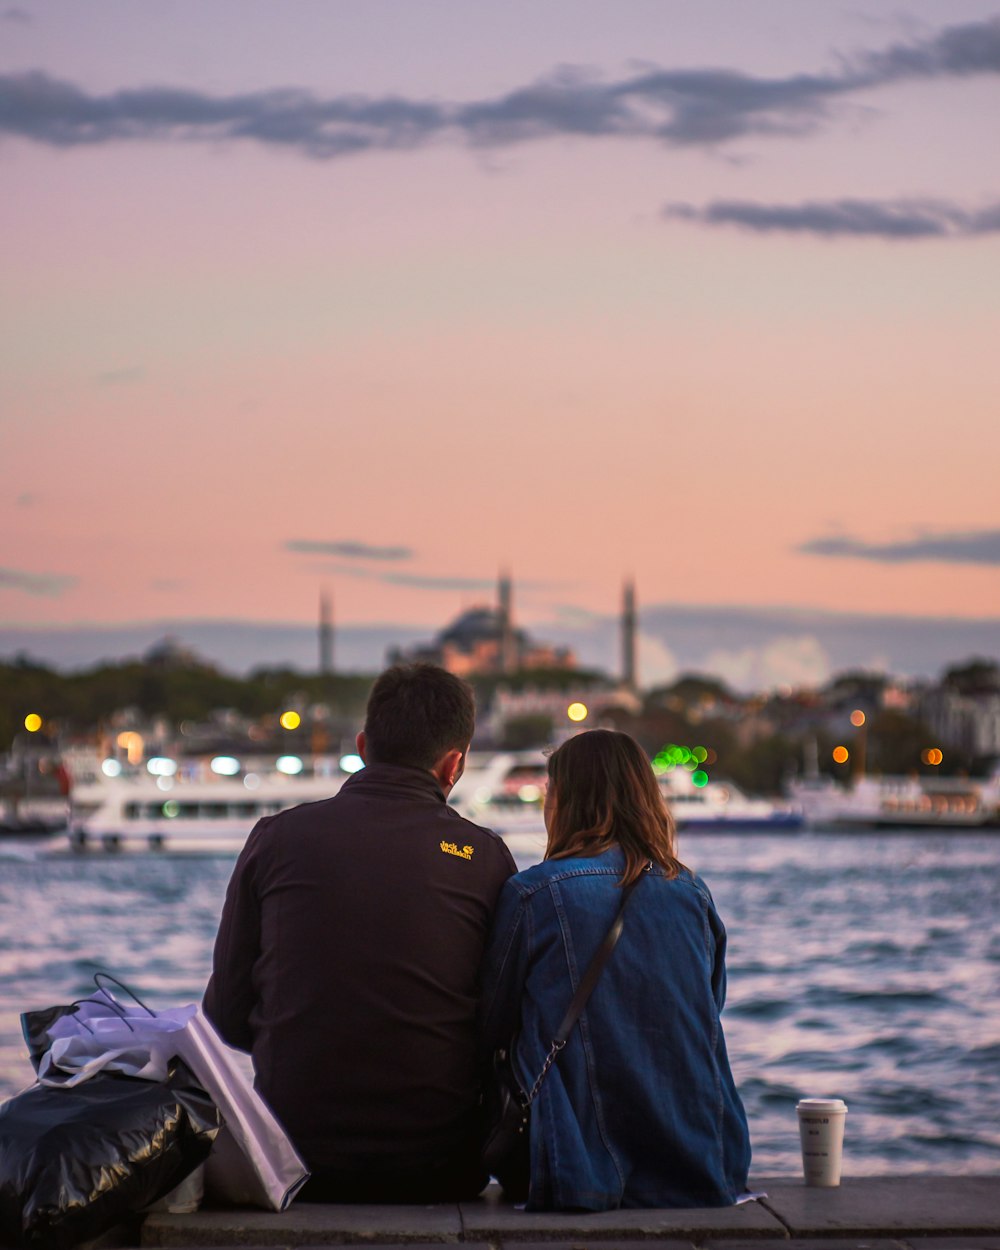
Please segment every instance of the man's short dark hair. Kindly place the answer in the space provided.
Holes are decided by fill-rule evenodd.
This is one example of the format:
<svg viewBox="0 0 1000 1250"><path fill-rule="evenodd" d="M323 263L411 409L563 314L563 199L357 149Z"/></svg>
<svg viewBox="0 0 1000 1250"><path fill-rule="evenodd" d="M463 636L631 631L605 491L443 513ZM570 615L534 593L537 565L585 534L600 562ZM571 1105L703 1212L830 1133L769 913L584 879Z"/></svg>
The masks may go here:
<svg viewBox="0 0 1000 1250"><path fill-rule="evenodd" d="M365 724L366 754L371 763L384 763L432 769L446 752L455 749L466 751L475 728L475 708L473 691L467 683L446 670L431 664L421 663L410 665L396 665L383 672L374 683L368 699Z"/></svg>

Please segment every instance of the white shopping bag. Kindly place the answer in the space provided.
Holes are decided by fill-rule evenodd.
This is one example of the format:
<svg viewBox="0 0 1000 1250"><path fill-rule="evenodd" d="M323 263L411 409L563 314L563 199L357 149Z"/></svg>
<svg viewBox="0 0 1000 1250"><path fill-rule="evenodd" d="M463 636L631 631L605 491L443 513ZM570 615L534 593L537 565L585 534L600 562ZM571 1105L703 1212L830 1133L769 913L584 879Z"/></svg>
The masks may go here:
<svg viewBox="0 0 1000 1250"><path fill-rule="evenodd" d="M54 1021L46 1030L51 1044L38 1063L38 1080L46 1085L75 1085L99 1071L117 1071L151 1080L164 1079L172 1056L181 1058L217 1105L225 1122L206 1165L206 1188L210 1193L231 1202L284 1210L310 1175L280 1123L249 1081L239 1053L226 1044L196 1003L155 1013L141 1003L123 1003L102 985L94 995L75 1004L75 1010Z"/></svg>

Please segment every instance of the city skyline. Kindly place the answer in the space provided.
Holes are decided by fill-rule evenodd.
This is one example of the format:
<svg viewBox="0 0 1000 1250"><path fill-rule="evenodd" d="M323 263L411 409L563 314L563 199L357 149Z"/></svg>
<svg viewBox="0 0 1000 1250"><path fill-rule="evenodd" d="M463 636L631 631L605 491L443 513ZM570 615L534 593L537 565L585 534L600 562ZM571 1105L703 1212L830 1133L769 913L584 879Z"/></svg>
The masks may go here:
<svg viewBox="0 0 1000 1250"><path fill-rule="evenodd" d="M197 622L231 634L313 629L320 590L333 595L339 644L367 626L419 638L491 592L498 567L513 567L518 621L617 667L604 632L628 576L639 590L639 676L709 663L736 685L829 674L843 662L929 674L974 652L998 655L1000 538L996 264L1000 256L1000 6L975 0L816 8L775 0L748 7L634 0L483 7L373 0L363 6L221 0L160 10L101 0L83 10L58 0L0 10L0 156L10 193L0 203L4 358L0 424L0 655L118 637Z"/></svg>

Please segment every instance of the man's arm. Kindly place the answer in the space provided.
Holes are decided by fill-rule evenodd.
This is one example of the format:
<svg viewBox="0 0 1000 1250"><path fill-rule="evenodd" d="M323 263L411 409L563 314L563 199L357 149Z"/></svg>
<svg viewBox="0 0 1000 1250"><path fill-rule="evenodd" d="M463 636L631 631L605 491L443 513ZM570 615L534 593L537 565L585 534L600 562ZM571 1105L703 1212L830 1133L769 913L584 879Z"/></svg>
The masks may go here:
<svg viewBox="0 0 1000 1250"><path fill-rule="evenodd" d="M530 922L525 897L509 879L501 890L491 936L488 943L483 965L480 1022L480 1045L484 1058L490 1056L495 1049L508 1044L519 1025L524 981L527 969Z"/></svg>
<svg viewBox="0 0 1000 1250"><path fill-rule="evenodd" d="M227 1043L248 1052L254 1043L250 1019L256 999L253 983L253 971L260 952L261 920L256 886L259 863L259 840L265 821L260 821L253 830L238 859L229 883L214 948L212 972L203 998L203 1009Z"/></svg>

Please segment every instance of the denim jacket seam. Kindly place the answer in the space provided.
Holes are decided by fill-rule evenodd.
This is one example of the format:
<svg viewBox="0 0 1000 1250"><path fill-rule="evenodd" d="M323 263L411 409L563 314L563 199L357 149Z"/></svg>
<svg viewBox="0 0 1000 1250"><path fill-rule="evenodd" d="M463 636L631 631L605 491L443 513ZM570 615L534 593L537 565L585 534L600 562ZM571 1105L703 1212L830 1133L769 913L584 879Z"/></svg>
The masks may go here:
<svg viewBox="0 0 1000 1250"><path fill-rule="evenodd" d="M620 1160L612 1145L605 1118L603 1104L598 1091L596 1076L596 1054L591 1042L589 1023L585 1010L581 1016L579 1023L589 1086L601 1139L607 1153L614 1167L618 1180L618 1192L617 1197L619 1205L625 1190L625 1179Z"/></svg>
<svg viewBox="0 0 1000 1250"><path fill-rule="evenodd" d="M721 1024L719 1013L717 1009L712 1012L711 1052L712 1060L712 1071L715 1094L715 1109L714 1126L717 1146L722 1167L723 1176L728 1176L725 1165L726 1160L724 1126L724 1095L722 1079L718 1061L718 1050L720 1038ZM709 901L705 894L699 891L702 896L702 909L706 959L709 969L714 966L714 944L709 915Z"/></svg>
<svg viewBox="0 0 1000 1250"><path fill-rule="evenodd" d="M578 972L572 935L559 889L559 879L566 879L565 875L557 879L547 878L550 897L560 933L561 942L569 973L571 993L575 994L578 984ZM552 1132L551 1137L550 1175L554 1194L559 1194L561 1173L559 1153L560 1133Z"/></svg>
<svg viewBox="0 0 1000 1250"><path fill-rule="evenodd" d="M602 1143L614 1167L618 1182L618 1202L624 1192L624 1177L620 1161L611 1144L604 1113L603 1104L598 1092L596 1080L596 1058L591 1039L587 1012L585 1007L577 1023L575 1031L580 1034L580 1043L583 1053L587 1082ZM572 931L559 888L560 881L582 876L618 876L617 870L594 870L588 869L581 872L566 872L549 881L551 894L562 937L564 953L569 971L572 991L575 995L581 979ZM558 1161L553 1159L553 1171L558 1176ZM558 1134L552 1148L557 1150ZM602 1192L602 1198L609 1196Z"/></svg>

